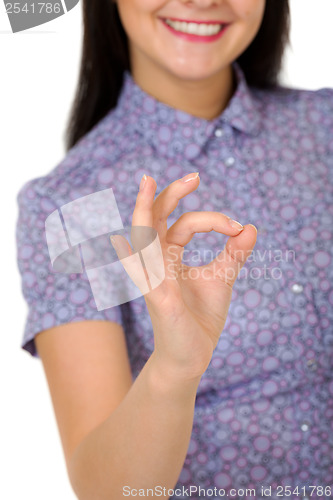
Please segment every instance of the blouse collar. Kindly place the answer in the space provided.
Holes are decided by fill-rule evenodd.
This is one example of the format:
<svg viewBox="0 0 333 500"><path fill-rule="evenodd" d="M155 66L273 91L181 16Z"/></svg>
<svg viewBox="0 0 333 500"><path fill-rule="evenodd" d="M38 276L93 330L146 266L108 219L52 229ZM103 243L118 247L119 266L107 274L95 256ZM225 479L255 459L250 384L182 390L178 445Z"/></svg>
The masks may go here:
<svg viewBox="0 0 333 500"><path fill-rule="evenodd" d="M239 132L254 136L258 135L260 128L260 118L258 103L246 81L244 73L237 62L233 62L232 65L236 79L236 88L226 108L217 117L212 120L203 119L172 107L158 100L139 87L128 70L124 72L124 80L118 101L117 110L118 116L130 123L156 150L170 156L176 154L167 148L168 137L171 133L179 138L180 142L185 136L189 127L196 130L195 136L196 140L186 156L191 159L197 156L204 145L214 134L215 130L227 124Z"/></svg>

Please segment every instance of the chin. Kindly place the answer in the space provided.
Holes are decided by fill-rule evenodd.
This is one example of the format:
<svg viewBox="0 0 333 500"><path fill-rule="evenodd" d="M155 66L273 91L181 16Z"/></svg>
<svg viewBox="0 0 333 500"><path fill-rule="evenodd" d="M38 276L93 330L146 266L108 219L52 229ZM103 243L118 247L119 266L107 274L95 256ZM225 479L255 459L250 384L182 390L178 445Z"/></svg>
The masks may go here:
<svg viewBox="0 0 333 500"><path fill-rule="evenodd" d="M221 68L203 67L199 67L196 63L189 64L187 63L186 65L169 68L169 71L171 71L175 77L180 78L186 80L200 80L209 78L221 70Z"/></svg>

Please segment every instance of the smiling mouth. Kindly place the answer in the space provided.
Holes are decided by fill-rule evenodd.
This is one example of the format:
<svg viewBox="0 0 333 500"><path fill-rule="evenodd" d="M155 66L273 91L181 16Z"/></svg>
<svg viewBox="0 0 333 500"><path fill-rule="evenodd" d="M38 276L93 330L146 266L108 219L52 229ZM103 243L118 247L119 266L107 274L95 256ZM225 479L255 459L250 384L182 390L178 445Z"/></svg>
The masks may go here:
<svg viewBox="0 0 333 500"><path fill-rule="evenodd" d="M210 36L218 34L222 29L227 26L227 23L207 22L192 22L173 20L168 18L164 18L163 21L175 30L184 33L200 36Z"/></svg>

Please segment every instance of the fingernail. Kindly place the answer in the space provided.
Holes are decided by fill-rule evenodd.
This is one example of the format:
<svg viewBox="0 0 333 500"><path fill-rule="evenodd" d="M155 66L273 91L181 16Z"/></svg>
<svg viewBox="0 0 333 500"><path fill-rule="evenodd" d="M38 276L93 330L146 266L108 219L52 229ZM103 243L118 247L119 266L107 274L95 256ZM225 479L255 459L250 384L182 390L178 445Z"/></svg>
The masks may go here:
<svg viewBox="0 0 333 500"><path fill-rule="evenodd" d="M230 218L228 221L230 226L235 229L241 230L244 229L243 225L239 223L240 222L234 220Z"/></svg>
<svg viewBox="0 0 333 500"><path fill-rule="evenodd" d="M113 246L116 251L119 251L120 249L119 244L118 246L117 240L114 236L110 236L110 239Z"/></svg>
<svg viewBox="0 0 333 500"><path fill-rule="evenodd" d="M187 182L195 179L199 176L199 172L195 172L197 173L192 173L187 175L180 180L183 182Z"/></svg>
<svg viewBox="0 0 333 500"><path fill-rule="evenodd" d="M139 191L142 191L144 188L147 178L146 174L144 174L141 180L139 188Z"/></svg>

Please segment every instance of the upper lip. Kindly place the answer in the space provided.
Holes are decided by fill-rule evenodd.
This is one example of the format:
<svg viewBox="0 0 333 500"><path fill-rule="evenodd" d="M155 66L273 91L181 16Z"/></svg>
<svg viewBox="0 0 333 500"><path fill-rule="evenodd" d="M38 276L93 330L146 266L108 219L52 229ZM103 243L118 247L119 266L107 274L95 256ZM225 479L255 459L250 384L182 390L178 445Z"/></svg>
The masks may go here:
<svg viewBox="0 0 333 500"><path fill-rule="evenodd" d="M223 21L211 20L193 20L181 19L170 17L164 17L160 19L166 20L167 19L173 21L184 22L188 23L213 24L222 24L224 25L229 24Z"/></svg>

